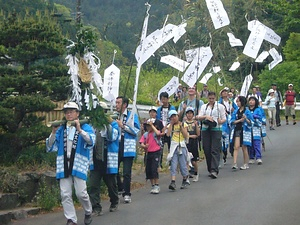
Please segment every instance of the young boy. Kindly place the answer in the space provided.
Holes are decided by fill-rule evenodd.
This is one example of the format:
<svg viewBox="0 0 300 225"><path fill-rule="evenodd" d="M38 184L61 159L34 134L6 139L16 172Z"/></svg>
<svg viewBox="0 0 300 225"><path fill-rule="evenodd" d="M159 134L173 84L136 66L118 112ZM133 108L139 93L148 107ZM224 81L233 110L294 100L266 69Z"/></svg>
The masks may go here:
<svg viewBox="0 0 300 225"><path fill-rule="evenodd" d="M169 114L170 122L166 135L171 138L171 144L170 151L167 157L167 163L171 162L170 170L171 174L171 182L169 186L170 191L171 190L176 190L176 186L175 182L176 176L177 171L176 171L178 163L179 163L180 170L183 177L182 186L181 184L181 189L185 189L186 188L188 184L187 180L188 176L188 171L187 164L188 152L186 146L185 141L188 137L187 124L180 121L179 122L179 117L177 111L175 110L170 110Z"/></svg>
<svg viewBox="0 0 300 225"><path fill-rule="evenodd" d="M186 123L188 126L187 131L188 129L189 137L189 141L187 145L187 148L190 153L192 153L193 157L191 160L191 162L194 168L194 171L193 182L197 182L199 178L198 171L198 165L197 161L199 160L199 154L198 147L199 149L198 142L198 138L200 134L200 129L196 120L193 119L194 115L194 109L191 107L187 107L186 112L186 116L187 118Z"/></svg>
<svg viewBox="0 0 300 225"><path fill-rule="evenodd" d="M152 186L151 189L150 193L153 194L157 194L160 192L159 181L159 177L158 170L160 163L161 150L160 139L161 132L159 131L158 126L159 125L155 124L155 119L151 118L149 119L148 119L145 125L146 127L147 132L144 133L141 138L139 142L140 142L141 146L145 151L147 155L146 160L146 180L150 180Z"/></svg>

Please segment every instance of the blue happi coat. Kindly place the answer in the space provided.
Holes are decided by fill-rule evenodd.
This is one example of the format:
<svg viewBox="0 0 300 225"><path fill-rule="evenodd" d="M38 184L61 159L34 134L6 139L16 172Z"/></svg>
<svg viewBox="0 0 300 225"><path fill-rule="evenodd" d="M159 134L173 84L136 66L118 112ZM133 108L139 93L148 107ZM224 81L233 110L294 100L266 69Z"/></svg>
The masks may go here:
<svg viewBox="0 0 300 225"><path fill-rule="evenodd" d="M125 127L126 127L124 135L124 153L123 157L135 157L136 155L136 148L137 136L140 131L140 125L138 117L136 114L134 114L133 119L133 126L132 126L127 123L129 118L131 117L131 112L128 111L128 115L127 115ZM126 131L128 129L132 132L126 132Z"/></svg>
<svg viewBox="0 0 300 225"><path fill-rule="evenodd" d="M251 112L253 117L253 121L252 132L253 140L261 140L261 134L262 118L263 118L262 111L259 106L257 109L256 107L254 111L249 111Z"/></svg>
<svg viewBox="0 0 300 225"><path fill-rule="evenodd" d="M78 138L78 142L75 150L75 154L73 166L72 170L71 175L82 179L87 181L87 175L89 167L90 162L91 154L95 141L95 134L93 128L87 124L81 125L81 129L88 133L92 142L92 145L87 144L83 137L79 134ZM47 152L57 152L56 165L56 178L59 179L65 178L64 161L64 135L65 125L61 125L57 130L55 136L55 142L51 147L49 144L49 139L46 140L46 144Z"/></svg>
<svg viewBox="0 0 300 225"><path fill-rule="evenodd" d="M250 124L247 123L246 120L243 122L243 131L242 129L243 135L243 145L250 146L252 146L252 124L254 123L252 114L249 109L246 108L245 113L247 119L250 120ZM232 128L230 138L230 142L233 143L233 137L236 125L232 123L237 120L237 113L239 109L237 109L232 113L231 122L230 120L231 128Z"/></svg>
<svg viewBox="0 0 300 225"><path fill-rule="evenodd" d="M107 154L106 161L103 163L106 163L106 174L117 174L118 172L118 162L119 142L119 137L120 135L118 123L115 121L113 121L108 125L105 127L107 128L100 131L96 131L96 132L100 132L101 136L107 140L106 142L105 142L107 146L106 151L107 149ZM94 170L94 162L93 157L91 157L90 170Z"/></svg>

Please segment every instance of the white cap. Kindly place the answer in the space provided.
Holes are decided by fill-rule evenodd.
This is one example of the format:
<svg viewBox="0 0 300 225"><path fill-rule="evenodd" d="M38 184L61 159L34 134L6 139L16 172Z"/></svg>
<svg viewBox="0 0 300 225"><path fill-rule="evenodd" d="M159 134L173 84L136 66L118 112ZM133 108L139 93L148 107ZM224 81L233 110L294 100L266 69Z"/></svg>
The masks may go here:
<svg viewBox="0 0 300 225"><path fill-rule="evenodd" d="M268 94L276 92L272 89L269 89Z"/></svg>
<svg viewBox="0 0 300 225"><path fill-rule="evenodd" d="M290 83L288 86L292 86L294 85Z"/></svg>
<svg viewBox="0 0 300 225"><path fill-rule="evenodd" d="M78 105L74 102L69 102L65 104L63 108L64 110L67 109L74 109L79 110L79 109Z"/></svg>
<svg viewBox="0 0 300 225"><path fill-rule="evenodd" d="M151 106L149 110L149 113L151 110L155 110L153 111L157 112L157 108L155 106Z"/></svg>

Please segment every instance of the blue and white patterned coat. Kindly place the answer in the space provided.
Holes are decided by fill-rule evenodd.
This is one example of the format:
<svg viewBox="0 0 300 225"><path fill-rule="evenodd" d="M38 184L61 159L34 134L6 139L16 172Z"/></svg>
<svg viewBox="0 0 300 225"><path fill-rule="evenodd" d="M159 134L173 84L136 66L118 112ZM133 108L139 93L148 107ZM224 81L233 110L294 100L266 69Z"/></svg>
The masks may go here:
<svg viewBox="0 0 300 225"><path fill-rule="evenodd" d="M127 115L125 127L126 127L124 135L124 153L123 157L135 157L136 155L136 150L137 136L140 131L140 125L138 117L135 113L134 116L134 125L133 127L128 125L127 122L130 117L131 112L128 111L128 115ZM128 129L132 132L126 132L126 131Z"/></svg>
<svg viewBox="0 0 300 225"><path fill-rule="evenodd" d="M81 129L87 132L92 142L89 146L80 134L79 134L78 138L78 142L76 148L73 167L71 175L82 179L87 181L87 175L89 167L91 154L95 141L95 136L93 128L87 124L81 125ZM53 145L49 147L49 139L46 140L46 144L47 152L57 152L56 165L56 178L59 179L65 178L64 163L64 132L65 126L60 126L56 132L55 137L55 141Z"/></svg>

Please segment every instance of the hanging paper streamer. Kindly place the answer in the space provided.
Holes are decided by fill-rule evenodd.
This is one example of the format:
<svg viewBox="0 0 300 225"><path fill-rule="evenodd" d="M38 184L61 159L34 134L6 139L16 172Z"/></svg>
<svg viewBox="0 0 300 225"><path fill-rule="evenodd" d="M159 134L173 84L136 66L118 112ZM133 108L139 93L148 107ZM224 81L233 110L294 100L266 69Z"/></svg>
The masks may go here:
<svg viewBox="0 0 300 225"><path fill-rule="evenodd" d="M196 57L198 52L198 48L194 48L196 49L185 50L186 61L190 63L191 62L192 62L195 57Z"/></svg>
<svg viewBox="0 0 300 225"><path fill-rule="evenodd" d="M240 63L238 62L234 62L230 68L229 71L234 71L238 68L240 67Z"/></svg>
<svg viewBox="0 0 300 225"><path fill-rule="evenodd" d="M182 72L186 69L189 64L189 63L183 60L181 60L181 59L171 55L166 55L168 56L161 57L160 63L161 62L165 63L176 69Z"/></svg>
<svg viewBox="0 0 300 225"><path fill-rule="evenodd" d="M257 20L253 20L249 22L248 23L248 30L253 31L257 25L261 25L265 27L266 31L264 38L267 41L277 46L279 46L279 45L281 41L281 37L274 32L274 31Z"/></svg>
<svg viewBox="0 0 300 225"><path fill-rule="evenodd" d="M104 75L103 94L104 99L111 102L114 99L119 95L119 85L120 73L120 69L113 64L106 69L105 68Z"/></svg>
<svg viewBox="0 0 300 225"><path fill-rule="evenodd" d="M256 58L255 62L261 63L269 56L269 52L268 51L264 51Z"/></svg>
<svg viewBox="0 0 300 225"><path fill-rule="evenodd" d="M158 95L158 100L160 100L159 97L160 93L165 92L167 92L169 95L170 96L175 93L179 85L179 78L175 76L172 77L172 78L164 87L159 90Z"/></svg>
<svg viewBox="0 0 300 225"><path fill-rule="evenodd" d="M214 67L213 68L213 72L216 73L220 72L221 70L222 69L218 66Z"/></svg>
<svg viewBox="0 0 300 225"><path fill-rule="evenodd" d="M186 71L181 80L183 81L191 87L195 84L202 73L206 67L213 55L212 51L210 47L201 47L197 49L197 54L194 58L191 64Z"/></svg>
<svg viewBox="0 0 300 225"><path fill-rule="evenodd" d="M72 95L70 99L70 101L73 101L77 103L80 109L81 109L82 104L81 101L82 100L81 93L80 83L78 75L79 71L78 64L79 60L74 56L73 57L70 53L65 59L67 60L67 66L69 67L68 74L72 75L71 76L70 78L72 83Z"/></svg>
<svg viewBox="0 0 300 225"><path fill-rule="evenodd" d="M187 23L183 23L181 24L175 29L173 42L176 43L186 32L185 28L187 25Z"/></svg>
<svg viewBox="0 0 300 225"><path fill-rule="evenodd" d="M205 74L199 82L199 83L206 84L208 83L208 80L214 75L212 73L208 73L206 74Z"/></svg>
<svg viewBox="0 0 300 225"><path fill-rule="evenodd" d="M240 95L246 97L247 97L248 91L251 85L253 78L251 74L250 74L246 76L244 80L242 88L240 92Z"/></svg>
<svg viewBox="0 0 300 225"><path fill-rule="evenodd" d="M215 29L218 29L222 27L226 26L230 24L229 18L226 11L225 10L221 1L219 0L206 0L207 7L209 11L210 15L214 25Z"/></svg>
<svg viewBox="0 0 300 225"><path fill-rule="evenodd" d="M283 58L282 60L282 55L279 54L275 48L271 48L269 52L273 59L273 61L268 65L269 69L270 70L271 70L277 65L281 62L282 62Z"/></svg>
<svg viewBox="0 0 300 225"><path fill-rule="evenodd" d="M266 32L266 30L263 24L257 24L253 29L248 39L244 49L243 52L246 55L252 58L256 59L258 53L265 36Z"/></svg>
<svg viewBox="0 0 300 225"><path fill-rule="evenodd" d="M227 33L227 35L229 38L229 40L231 47L242 46L243 46L243 44L241 40L236 38L232 33Z"/></svg>
<svg viewBox="0 0 300 225"><path fill-rule="evenodd" d="M221 82L221 78L219 76L218 80L217 78L219 86L223 86L223 84Z"/></svg>

